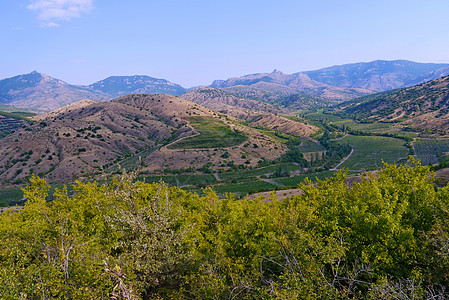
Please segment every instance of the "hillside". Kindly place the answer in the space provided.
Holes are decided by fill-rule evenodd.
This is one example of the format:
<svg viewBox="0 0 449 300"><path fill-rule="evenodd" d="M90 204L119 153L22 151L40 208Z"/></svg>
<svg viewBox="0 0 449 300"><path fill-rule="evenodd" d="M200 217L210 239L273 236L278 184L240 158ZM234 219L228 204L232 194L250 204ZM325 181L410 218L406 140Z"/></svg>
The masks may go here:
<svg viewBox="0 0 449 300"><path fill-rule="evenodd" d="M317 127L297 121L294 121L278 115L278 114L287 113L287 111L267 102L237 97L221 90L208 87L203 87L188 92L180 96L181 97L202 105L209 108L232 116L246 121L251 126L255 127L268 128L273 130L277 129L283 132L299 136L309 136L318 131Z"/></svg>
<svg viewBox="0 0 449 300"><path fill-rule="evenodd" d="M366 122L385 121L391 122L392 121L399 122L413 129L424 131L438 132L442 133L449 130L449 75L435 80L411 87L377 94L358 99L344 107L343 111L351 117L360 121Z"/></svg>
<svg viewBox="0 0 449 300"><path fill-rule="evenodd" d="M215 111L236 116L247 113L254 112L286 113L286 111L278 106L268 102L240 97L229 93L222 90L208 87L201 87L189 91L181 95L180 97L199 104Z"/></svg>
<svg viewBox="0 0 449 300"><path fill-rule="evenodd" d="M114 98L129 94L167 94L176 96L185 93L186 89L179 85L168 81L164 79L160 79L142 75L135 75L133 76L112 76L97 82L86 87L89 91L105 93Z"/></svg>
<svg viewBox="0 0 449 300"><path fill-rule="evenodd" d="M326 100L304 94L291 94L293 95L286 96L278 100L281 105L289 109L304 110L308 110L316 108L321 108L330 106L341 102L337 100L329 100L331 99Z"/></svg>
<svg viewBox="0 0 449 300"><path fill-rule="evenodd" d="M262 73L246 75L241 77L237 77L226 80L217 80L212 83L211 87L223 89L227 91L243 97L256 98L275 101L287 96L300 93L315 97L324 99L341 101L354 98L371 93L371 91L363 89L349 89L336 87L321 83L311 79L308 75L302 73L292 74L285 74L275 69L272 73Z"/></svg>
<svg viewBox="0 0 449 300"><path fill-rule="evenodd" d="M262 157L271 160L280 156L283 152L284 147L272 139L250 128L234 123L225 117L195 103L169 95L139 95L133 94L116 99L110 102L99 102L86 100L72 104L52 112L34 117L35 122L4 137L0 146L0 152L5 154L0 158L0 182L20 182L32 173L40 174L51 181L69 181L79 177L97 173L102 169L114 171L118 162L125 168L135 168L141 156L143 172L160 172L165 169L200 168L206 164L213 169L217 169L224 163L221 155L227 152L228 161L233 161L238 164L256 165ZM205 130L212 124L212 133ZM224 146L218 142L225 142Z"/></svg>
<svg viewBox="0 0 449 300"><path fill-rule="evenodd" d="M312 79L321 83L343 88L357 88L366 89L379 92L389 90L411 86L439 78L443 76L449 75L449 64L418 63L404 60L387 61L383 60L375 60L377 61L349 64L334 66L313 71L301 72L306 74Z"/></svg>

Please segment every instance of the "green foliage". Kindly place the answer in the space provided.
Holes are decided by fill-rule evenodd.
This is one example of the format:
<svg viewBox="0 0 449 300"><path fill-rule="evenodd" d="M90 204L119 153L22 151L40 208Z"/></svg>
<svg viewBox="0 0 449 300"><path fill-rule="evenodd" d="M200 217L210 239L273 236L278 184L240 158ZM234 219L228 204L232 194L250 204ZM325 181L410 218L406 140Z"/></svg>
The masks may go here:
<svg viewBox="0 0 449 300"><path fill-rule="evenodd" d="M429 169L410 158L407 164L398 166L386 164L377 174L367 173L350 187L345 182L346 174L340 172L314 185L308 180L301 184L302 194L277 202L273 193L271 199L236 200L232 194L221 200L211 188L203 190L203 197L160 183L151 184L135 181L135 174L124 174L103 185L77 182L70 194L66 188L56 189L51 202L46 202L49 187L45 181L33 176L24 193L28 200L22 210L0 214L0 297L7 299L31 298L96 299L116 298L138 299L272 299L342 299L347 298L380 299L394 299L395 295L423 298L437 295L441 299L447 298L449 259L449 186L436 190L433 185L433 176Z"/></svg>

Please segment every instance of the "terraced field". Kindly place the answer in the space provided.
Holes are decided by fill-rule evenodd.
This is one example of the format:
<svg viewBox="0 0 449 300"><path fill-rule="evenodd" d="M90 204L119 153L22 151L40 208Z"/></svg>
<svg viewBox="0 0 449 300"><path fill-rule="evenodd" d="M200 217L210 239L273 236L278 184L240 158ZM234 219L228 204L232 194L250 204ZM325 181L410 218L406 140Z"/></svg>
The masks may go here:
<svg viewBox="0 0 449 300"><path fill-rule="evenodd" d="M423 165L436 164L439 162L438 158L443 155L446 155L446 153L449 153L449 139L416 139L413 144L415 151L415 156L420 160Z"/></svg>
<svg viewBox="0 0 449 300"><path fill-rule="evenodd" d="M389 137L369 136L356 136L348 135L337 142L342 143L349 143L354 150L353 154L338 168L342 169L346 168L350 170L375 170L382 167L382 161L389 163L396 163L399 159L407 157L408 149L404 145L404 140Z"/></svg>

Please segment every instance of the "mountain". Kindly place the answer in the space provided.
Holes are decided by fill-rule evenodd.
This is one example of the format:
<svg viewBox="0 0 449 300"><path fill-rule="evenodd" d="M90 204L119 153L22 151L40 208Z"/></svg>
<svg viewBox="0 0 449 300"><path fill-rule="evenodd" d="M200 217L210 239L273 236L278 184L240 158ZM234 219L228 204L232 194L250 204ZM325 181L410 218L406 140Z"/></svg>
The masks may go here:
<svg viewBox="0 0 449 300"><path fill-rule="evenodd" d="M141 159L142 173L160 173L167 169L193 168L198 169L203 167L217 170L229 162L254 166L263 158L270 160L276 159L285 151L285 147L274 139L255 130L235 122L230 118L187 100L165 94L153 95L132 94L115 99L109 102L99 102L88 100L77 102L51 112L33 117L34 123L26 125L1 139L0 150L4 155L0 156L0 183L19 183L32 173L39 174L51 181L67 182L79 177L94 176L102 170L109 172L117 172L117 163L126 168L135 168ZM227 160L222 159L225 152Z"/></svg>
<svg viewBox="0 0 449 300"><path fill-rule="evenodd" d="M112 76L87 86L79 86L69 84L63 81L35 71L30 73L0 80L0 104L5 104L12 105L23 108L29 108L44 111L50 111L81 100L107 101L120 96L136 93L152 93L150 94L162 93L178 95L187 91L181 86L162 79L153 78L148 76Z"/></svg>
<svg viewBox="0 0 449 300"><path fill-rule="evenodd" d="M284 97L300 93L319 98L333 100L341 101L358 97L364 95L372 93L372 91L364 89L344 88L336 87L321 83L310 78L307 74L300 73L289 75L275 69L272 73L262 73L246 75L241 77L237 77L226 80L216 80L210 86L214 88L219 88L243 97L254 98L276 101Z"/></svg>
<svg viewBox="0 0 449 300"><path fill-rule="evenodd" d="M378 60L370 62L366 62L334 66L317 70L304 72L295 74L307 74L311 79L319 82L325 84L343 88L357 88L366 89L378 92L390 90L415 85L427 81L436 79L449 74L449 64L420 63L404 60L384 61L386 60Z"/></svg>
<svg viewBox="0 0 449 300"><path fill-rule="evenodd" d="M29 108L47 111L55 109L83 99L87 99L99 101L104 101L112 98L108 96L100 93L94 93L77 86L71 85L61 80L53 78L47 75L34 71L30 73L0 80L0 103L25 108Z"/></svg>
<svg viewBox="0 0 449 300"><path fill-rule="evenodd" d="M163 79L154 78L143 75L137 75L133 76L112 76L87 86L87 89L94 92L99 92L107 94L112 97L118 97L129 94L168 94L176 96L185 93L187 90L181 86Z"/></svg>
<svg viewBox="0 0 449 300"><path fill-rule="evenodd" d="M400 122L405 126L415 130L439 133L449 132L449 75L432 81L427 82L411 87L380 93L364 97L342 105L343 112L355 119L365 122Z"/></svg>

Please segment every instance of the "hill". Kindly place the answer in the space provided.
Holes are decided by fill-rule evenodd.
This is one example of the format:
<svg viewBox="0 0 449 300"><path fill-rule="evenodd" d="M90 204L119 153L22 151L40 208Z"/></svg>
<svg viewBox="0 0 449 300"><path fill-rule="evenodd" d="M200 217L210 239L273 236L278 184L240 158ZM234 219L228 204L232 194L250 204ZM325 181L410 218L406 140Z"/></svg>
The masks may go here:
<svg viewBox="0 0 449 300"><path fill-rule="evenodd" d="M341 101L358 97L364 95L372 93L371 91L362 89L349 89L336 87L321 83L311 79L308 75L301 73L289 75L275 69L272 73L262 73L246 75L241 77L237 77L226 80L217 80L212 83L211 87L223 89L227 91L243 97L254 98L259 98L269 100L279 100L280 98L300 93L319 98L333 100Z"/></svg>
<svg viewBox="0 0 449 300"><path fill-rule="evenodd" d="M436 79L449 74L449 64L420 63L404 60L384 61L386 60L375 60L377 61L340 65L312 71L302 72L306 74L312 79L321 83L343 88L357 88L366 89L378 92L416 85L427 81Z"/></svg>
<svg viewBox="0 0 449 300"><path fill-rule="evenodd" d="M419 131L438 132L443 133L449 129L449 75L435 80L407 88L377 94L358 99L346 105L343 109L344 112L353 118L365 122L374 122L378 121L389 122L399 122L408 127Z"/></svg>
<svg viewBox="0 0 449 300"><path fill-rule="evenodd" d="M2 139L0 146L0 152L5 154L0 157L0 182L20 182L32 173L40 174L51 181L69 181L76 178L99 173L101 169L116 171L117 162L126 168L136 168L141 157L143 172L161 172L165 169L196 168L206 167L217 170L225 162L221 156L226 152L227 160L237 164L256 165L260 159L274 160L281 155L285 148L273 139L255 130L236 123L222 115L190 101L164 94L154 95L140 95L134 94L121 97L110 102L99 102L87 100L75 103L52 112L36 116L33 123L10 134Z"/></svg>
<svg viewBox="0 0 449 300"><path fill-rule="evenodd" d="M136 75L132 76L112 76L85 87L89 90L95 92L99 92L107 94L112 97L118 97L129 94L168 94L176 96L185 93L187 90L181 86L163 79L155 78L143 75Z"/></svg>
<svg viewBox="0 0 449 300"><path fill-rule="evenodd" d="M317 127L297 121L296 121L277 115L289 113L286 110L265 101L255 100L238 97L218 89L207 87L203 87L184 93L181 97L202 105L209 108L232 116L246 121L251 126L273 129L277 129L283 132L299 136L309 136L318 131Z"/></svg>
<svg viewBox="0 0 449 300"><path fill-rule="evenodd" d="M216 111L227 114L233 115L237 117L243 114L247 114L251 112L285 113L287 111L281 108L277 105L264 101L246 98L237 96L219 89L208 87L201 87L189 91L181 95L180 97L194 102Z"/></svg>

